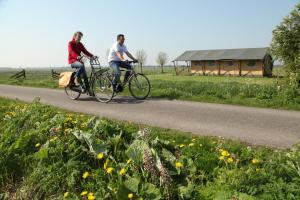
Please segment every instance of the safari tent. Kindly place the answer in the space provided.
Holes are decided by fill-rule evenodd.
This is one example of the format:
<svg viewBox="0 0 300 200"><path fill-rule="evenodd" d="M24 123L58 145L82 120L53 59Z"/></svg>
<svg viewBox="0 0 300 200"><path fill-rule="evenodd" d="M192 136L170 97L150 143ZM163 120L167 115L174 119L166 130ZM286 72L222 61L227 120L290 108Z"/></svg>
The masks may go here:
<svg viewBox="0 0 300 200"><path fill-rule="evenodd" d="M209 75L218 75L241 76L264 76L271 77L273 68L273 60L271 56L268 52L268 48L248 48L244 49L233 49L211 50L202 50L186 51L178 57L173 61L175 69L179 61L185 61L189 70L190 74Z"/></svg>

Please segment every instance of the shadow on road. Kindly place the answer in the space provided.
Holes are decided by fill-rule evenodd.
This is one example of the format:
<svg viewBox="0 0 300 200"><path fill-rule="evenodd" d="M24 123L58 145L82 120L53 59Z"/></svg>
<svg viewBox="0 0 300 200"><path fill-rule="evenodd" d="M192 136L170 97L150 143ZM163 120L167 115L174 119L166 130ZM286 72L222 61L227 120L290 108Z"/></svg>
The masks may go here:
<svg viewBox="0 0 300 200"><path fill-rule="evenodd" d="M118 98L113 99L108 103L111 104L139 104L144 102L143 100L139 100L129 97L120 97ZM76 101L91 101L98 102L96 98L92 97L86 97L84 98L80 98Z"/></svg>

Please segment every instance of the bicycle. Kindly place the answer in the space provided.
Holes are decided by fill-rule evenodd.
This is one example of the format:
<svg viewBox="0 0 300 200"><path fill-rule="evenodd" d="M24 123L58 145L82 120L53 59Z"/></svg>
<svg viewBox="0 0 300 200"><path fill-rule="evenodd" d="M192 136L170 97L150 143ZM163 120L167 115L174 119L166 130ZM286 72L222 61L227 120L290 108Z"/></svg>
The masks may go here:
<svg viewBox="0 0 300 200"><path fill-rule="evenodd" d="M122 69L119 71L124 72L124 71L127 72L129 71L130 73L129 77L120 84L119 82L117 85L116 90L114 90L114 96L116 96L116 94L122 92L123 90L126 86L128 84L129 91L133 97L139 100L143 100L147 98L149 96L151 87L149 79L143 74L141 73L136 73L133 65L131 64L138 63L135 61L125 61L132 66L131 69ZM112 83L113 78L113 74L109 74L109 72L105 72L107 73L102 74L108 76Z"/></svg>
<svg viewBox="0 0 300 200"><path fill-rule="evenodd" d="M86 87L87 94L91 96L96 98L98 101L103 102L108 102L113 98L114 94L114 93L109 87L107 88L103 86L108 85L112 85L112 84L111 80L107 77L103 77L102 74L103 74L109 70L109 68L105 68L101 67L98 57L94 57L89 59L91 68L92 70L90 75L88 78L89 83L90 87L89 90ZM82 89L80 88L84 87L82 83L82 80L80 86L76 86L74 82L75 76L77 70L72 74L71 79L69 85L64 88L66 93L69 98L73 100L77 100L81 95L82 93ZM104 84L104 82L108 82L108 84ZM91 91L90 95L88 91ZM84 57L80 58L83 59Z"/></svg>

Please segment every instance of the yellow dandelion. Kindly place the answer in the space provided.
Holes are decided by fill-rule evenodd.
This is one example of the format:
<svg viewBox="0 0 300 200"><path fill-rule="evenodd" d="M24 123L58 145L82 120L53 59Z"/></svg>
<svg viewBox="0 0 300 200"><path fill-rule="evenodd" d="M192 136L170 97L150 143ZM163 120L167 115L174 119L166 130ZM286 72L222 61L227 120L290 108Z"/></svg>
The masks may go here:
<svg viewBox="0 0 300 200"><path fill-rule="evenodd" d="M190 147L194 146L194 143L190 143L189 146Z"/></svg>
<svg viewBox="0 0 300 200"><path fill-rule="evenodd" d="M65 192L64 194L64 198L68 197L69 193L70 192Z"/></svg>
<svg viewBox="0 0 300 200"><path fill-rule="evenodd" d="M84 172L82 176L83 179L86 179L89 175L89 173L88 172Z"/></svg>
<svg viewBox="0 0 300 200"><path fill-rule="evenodd" d="M226 157L230 156L229 152L225 150L224 149L221 153L222 156Z"/></svg>
<svg viewBox="0 0 300 200"><path fill-rule="evenodd" d="M104 155L103 153L99 153L97 156L97 157L99 160L103 159Z"/></svg>
<svg viewBox="0 0 300 200"><path fill-rule="evenodd" d="M219 159L220 160L224 160L225 157L224 156L220 156Z"/></svg>
<svg viewBox="0 0 300 200"><path fill-rule="evenodd" d="M88 191L83 191L81 194L81 196L84 196L88 194Z"/></svg>
<svg viewBox="0 0 300 200"><path fill-rule="evenodd" d="M133 194L131 192L129 195L128 193L128 198L131 199L133 198Z"/></svg>
<svg viewBox="0 0 300 200"><path fill-rule="evenodd" d="M176 168L182 168L183 166L184 165L180 162L176 162L175 164Z"/></svg>
<svg viewBox="0 0 300 200"><path fill-rule="evenodd" d="M229 157L227 161L228 163L232 163L233 162L233 158L231 157Z"/></svg>
<svg viewBox="0 0 300 200"><path fill-rule="evenodd" d="M103 168L106 170L108 163L109 159L108 161L108 158L104 164Z"/></svg>
<svg viewBox="0 0 300 200"><path fill-rule="evenodd" d="M252 164L258 164L260 161L258 159L254 158L252 160Z"/></svg>
<svg viewBox="0 0 300 200"><path fill-rule="evenodd" d="M38 143L34 146L37 148L41 146L41 145L42 144Z"/></svg>
<svg viewBox="0 0 300 200"><path fill-rule="evenodd" d="M89 197L88 195L88 200L95 200L95 196L94 195L90 195Z"/></svg>
<svg viewBox="0 0 300 200"><path fill-rule="evenodd" d="M108 174L112 173L113 169L112 167L108 167L110 168L106 168L108 169L106 170Z"/></svg>
<svg viewBox="0 0 300 200"><path fill-rule="evenodd" d="M120 175L123 176L125 175L126 171L125 167L124 169L123 167L119 172Z"/></svg>
<svg viewBox="0 0 300 200"><path fill-rule="evenodd" d="M180 144L179 147L182 148L186 146L184 144Z"/></svg>
<svg viewBox="0 0 300 200"><path fill-rule="evenodd" d="M127 160L127 164L129 164L133 161L132 160L131 158Z"/></svg>

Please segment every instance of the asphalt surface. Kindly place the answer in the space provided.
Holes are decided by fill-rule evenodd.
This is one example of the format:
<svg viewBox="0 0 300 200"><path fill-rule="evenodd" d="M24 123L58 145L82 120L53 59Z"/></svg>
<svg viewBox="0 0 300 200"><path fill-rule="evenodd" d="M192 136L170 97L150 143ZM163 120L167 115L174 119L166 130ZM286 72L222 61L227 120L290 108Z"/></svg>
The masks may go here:
<svg viewBox="0 0 300 200"><path fill-rule="evenodd" d="M192 133L197 135L220 136L229 139L244 141L251 144L280 148L288 148L295 144L300 142L300 112L296 111L292 111L246 107L229 105L180 101L160 100L150 99L142 101L136 100L130 97L116 97L111 103L99 103L94 98L82 95L78 101L70 100L62 90L4 85L0 85L0 96L29 102L33 101L35 97L40 97L42 103L62 108L67 110L95 115L97 116L143 124L157 127L168 128Z"/></svg>

